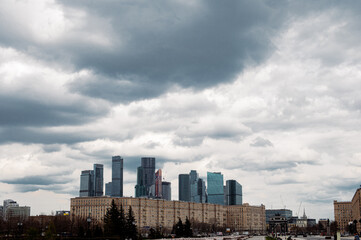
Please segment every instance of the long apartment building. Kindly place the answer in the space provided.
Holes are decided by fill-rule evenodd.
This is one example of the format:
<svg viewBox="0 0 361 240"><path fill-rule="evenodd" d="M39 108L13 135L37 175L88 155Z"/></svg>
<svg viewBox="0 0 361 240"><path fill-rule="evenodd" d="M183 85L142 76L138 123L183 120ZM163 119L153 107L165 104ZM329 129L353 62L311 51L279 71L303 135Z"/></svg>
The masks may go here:
<svg viewBox="0 0 361 240"><path fill-rule="evenodd" d="M146 229L152 227L161 227L164 229L172 229L173 225L177 222L179 217L184 222L188 218L191 222L198 223L204 223L222 227L230 228L236 231L247 231L260 233L266 231L265 209L265 205L257 206L251 206L248 204L227 206L215 204L177 201L169 201L162 199L134 198L128 197L117 198L110 197L79 197L71 199L71 214L72 218L91 218L93 223L98 224L102 224L107 210L110 206L113 199L118 207L122 206L126 214L131 206L137 223L138 229Z"/></svg>
<svg viewBox="0 0 361 240"><path fill-rule="evenodd" d="M346 233L347 225L355 220L359 221L360 218L361 220L361 187L356 190L356 191L351 201L339 202L335 200L334 203L334 212L335 220L338 224L339 228L342 233ZM356 225L358 233L359 232L361 231L361 223L358 222Z"/></svg>

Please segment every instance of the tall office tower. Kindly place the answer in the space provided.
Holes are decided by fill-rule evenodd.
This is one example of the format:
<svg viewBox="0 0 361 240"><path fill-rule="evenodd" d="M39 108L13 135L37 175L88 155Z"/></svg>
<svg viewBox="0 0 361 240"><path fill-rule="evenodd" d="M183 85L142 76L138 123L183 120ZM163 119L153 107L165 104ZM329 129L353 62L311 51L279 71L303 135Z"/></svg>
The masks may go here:
<svg viewBox="0 0 361 240"><path fill-rule="evenodd" d="M103 164L94 164L94 195L92 196L103 196L103 187L104 183L103 176Z"/></svg>
<svg viewBox="0 0 361 240"><path fill-rule="evenodd" d="M162 182L162 196L163 194L162 198L166 200L169 200L170 202L171 198L171 183L169 182Z"/></svg>
<svg viewBox="0 0 361 240"><path fill-rule="evenodd" d="M190 200L191 202L195 202L199 203L200 201L200 197L198 193L198 172L197 174L196 170L191 170L189 174L190 188Z"/></svg>
<svg viewBox="0 0 361 240"><path fill-rule="evenodd" d="M190 183L196 182L198 180L199 176L196 170L191 170L189 174L190 178Z"/></svg>
<svg viewBox="0 0 361 240"><path fill-rule="evenodd" d="M111 196L118 197L123 197L123 159L119 156L113 156L112 159L112 185Z"/></svg>
<svg viewBox="0 0 361 240"><path fill-rule="evenodd" d="M179 186L179 201L185 201L189 202L191 197L190 182L190 178L189 174L179 174L179 182L178 180Z"/></svg>
<svg viewBox="0 0 361 240"><path fill-rule="evenodd" d="M223 175L219 172L207 172L207 183L208 199L208 203L224 205L224 192L223 179Z"/></svg>
<svg viewBox="0 0 361 240"><path fill-rule="evenodd" d="M142 157L144 158L141 158L141 165L143 168L143 177L144 185L146 186L147 190L147 192L149 192L149 188L154 184L155 178L155 158L146 157Z"/></svg>
<svg viewBox="0 0 361 240"><path fill-rule="evenodd" d="M226 205L242 205L242 185L240 184L235 180L227 180L226 183L226 189L225 193L226 197Z"/></svg>
<svg viewBox="0 0 361 240"><path fill-rule="evenodd" d="M204 180L200 178L199 178L197 182L197 188L199 203L206 203L207 201L206 185Z"/></svg>
<svg viewBox="0 0 361 240"><path fill-rule="evenodd" d="M147 196L146 187L144 183L144 168L141 166L137 168L137 185L135 187L135 196L138 197L142 197Z"/></svg>
<svg viewBox="0 0 361 240"><path fill-rule="evenodd" d="M155 198L162 198L162 171L160 168L155 174Z"/></svg>
<svg viewBox="0 0 361 240"><path fill-rule="evenodd" d="M111 196L112 192L112 182L109 182L105 184L105 196Z"/></svg>
<svg viewBox="0 0 361 240"><path fill-rule="evenodd" d="M94 191L93 193L94 186L93 188L94 175L94 171L92 170L85 170L81 172L80 181L80 187L79 196L82 197L94 196Z"/></svg>
<svg viewBox="0 0 361 240"><path fill-rule="evenodd" d="M0 220L3 219L4 214L3 213L3 206L0 206Z"/></svg>

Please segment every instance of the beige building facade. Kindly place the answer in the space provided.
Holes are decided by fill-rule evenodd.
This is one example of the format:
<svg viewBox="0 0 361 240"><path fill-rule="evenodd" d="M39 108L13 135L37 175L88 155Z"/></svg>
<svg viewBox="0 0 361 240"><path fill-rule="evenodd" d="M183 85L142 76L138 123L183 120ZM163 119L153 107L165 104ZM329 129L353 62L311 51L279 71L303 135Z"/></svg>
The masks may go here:
<svg viewBox="0 0 361 240"><path fill-rule="evenodd" d="M345 233L347 229L347 226L352 219L352 202L339 202L335 200L334 203L334 213L335 221L337 222L339 229L342 232L340 233Z"/></svg>
<svg viewBox="0 0 361 240"><path fill-rule="evenodd" d="M173 225L177 222L179 218L184 222L187 218L193 223L205 223L219 227L230 228L235 231L240 231L263 232L266 230L265 214L265 206L251 206L247 204L231 206L226 206L214 204L177 201L169 201L161 199L133 198L129 197L116 198L103 196L105 197L82 197L72 198L70 209L72 218L91 218L93 223L98 224L102 224L107 210L111 205L113 199L118 207L122 206L126 214L131 206L135 218L138 229L145 229L159 227L166 229L172 229Z"/></svg>
<svg viewBox="0 0 361 240"><path fill-rule="evenodd" d="M351 221L356 220L357 222L356 226L357 228L357 232L360 232L361 230L361 224L359 221L361 218L361 188L357 189L352 199L352 217Z"/></svg>
<svg viewBox="0 0 361 240"><path fill-rule="evenodd" d="M349 202L339 202L335 200L334 203L334 214L335 220L338 224L340 231L344 233L347 229L347 225L355 220L357 221L356 228L357 226L357 231L360 232L361 230L361 224L359 221L361 218L361 188L358 188L355 193L351 201Z"/></svg>

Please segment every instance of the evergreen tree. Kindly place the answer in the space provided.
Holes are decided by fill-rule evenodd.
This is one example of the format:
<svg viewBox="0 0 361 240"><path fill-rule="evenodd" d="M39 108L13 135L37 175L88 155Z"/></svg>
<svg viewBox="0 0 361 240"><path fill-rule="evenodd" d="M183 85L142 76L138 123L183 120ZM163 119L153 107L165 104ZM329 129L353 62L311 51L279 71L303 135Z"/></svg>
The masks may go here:
<svg viewBox="0 0 361 240"><path fill-rule="evenodd" d="M126 237L126 220L123 207L122 206L121 204L120 206L119 217L119 221L117 226L118 230L118 234L120 237L120 239L125 239Z"/></svg>
<svg viewBox="0 0 361 240"><path fill-rule="evenodd" d="M134 215L132 209L130 205L126 221L126 235L128 239L132 239L133 240L137 239L137 227L136 227Z"/></svg>
<svg viewBox="0 0 361 240"><path fill-rule="evenodd" d="M184 226L184 237L192 237L193 235L192 229L191 228L191 224L187 216L186 219Z"/></svg>
<svg viewBox="0 0 361 240"><path fill-rule="evenodd" d="M106 235L111 236L118 235L119 233L120 217L121 214L120 213L118 210L117 206L115 204L114 200L112 200L111 206L107 211L104 217L104 230Z"/></svg>
<svg viewBox="0 0 361 240"><path fill-rule="evenodd" d="M177 237L183 237L184 235L184 227L181 219L179 217L179 220L177 224L175 226L175 233Z"/></svg>

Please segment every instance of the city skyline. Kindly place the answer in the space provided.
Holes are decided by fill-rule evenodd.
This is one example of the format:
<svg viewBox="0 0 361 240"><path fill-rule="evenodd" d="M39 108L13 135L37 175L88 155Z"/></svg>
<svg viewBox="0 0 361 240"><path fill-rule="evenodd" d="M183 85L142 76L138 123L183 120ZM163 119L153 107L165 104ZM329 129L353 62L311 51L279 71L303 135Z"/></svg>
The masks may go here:
<svg viewBox="0 0 361 240"><path fill-rule="evenodd" d="M172 199L178 199L178 174L197 170L200 178L206 180L207 172L220 172L228 179L235 179L242 185L243 201L254 205L264 204L267 209L287 208L296 212L301 204L312 218L333 218L333 200L348 201L360 185L361 153L358 142L361 137L361 95L360 20L361 2L328 0L312 1L174 1L60 1L56 0L26 1L0 0L0 199L14 199L21 205L31 206L31 214L49 213L62 209L69 210L70 198L79 195L79 177L83 169L94 169L93 163L103 164L104 183L112 182L110 157L120 155L124 159L123 178L123 195L134 195L140 158L146 156L155 157L157 161L156 169L163 169L162 177L173 186Z"/></svg>

